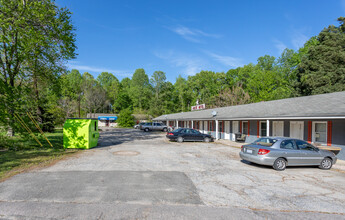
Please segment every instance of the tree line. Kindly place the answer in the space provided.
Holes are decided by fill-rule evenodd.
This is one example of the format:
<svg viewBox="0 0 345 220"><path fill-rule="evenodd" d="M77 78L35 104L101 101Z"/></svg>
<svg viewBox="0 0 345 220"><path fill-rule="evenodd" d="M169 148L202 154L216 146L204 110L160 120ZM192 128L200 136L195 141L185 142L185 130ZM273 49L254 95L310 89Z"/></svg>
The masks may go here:
<svg viewBox="0 0 345 220"><path fill-rule="evenodd" d="M30 1L26 0L0 1L0 128L6 128L12 136L15 130L21 129L16 122L15 114L25 116L25 112L31 112L42 126L44 131L52 131L55 125L61 125L67 117L86 117L86 113L137 113L155 116L172 113L190 111L191 106L197 102L206 104L207 108L219 107L331 92L345 90L345 17L338 18L339 26L331 25L320 32L318 36L313 37L306 42L304 46L296 51L291 49L285 49L279 58L267 55L258 58L256 64L251 63L225 72L202 71L192 76L184 77L178 76L174 84L166 80L166 74L162 71L156 71L149 77L143 68L136 69L131 78L127 77L120 80L112 73L102 72L96 78L88 72L82 73L75 69L68 71L65 65L67 61L76 57L75 30L71 21L70 13L67 9L56 6L53 0Z"/></svg>
<svg viewBox="0 0 345 220"><path fill-rule="evenodd" d="M318 36L311 37L298 51L286 48L278 58L268 55L259 57L256 64L251 63L225 72L202 71L186 78L178 76L174 84L166 80L166 73L157 70L149 77L144 69L137 69L131 78L125 78L120 81L111 73L103 72L95 79L88 73L80 74L76 69L60 77L67 79L64 83L70 94L68 99L72 102L80 104L80 100L90 107L82 109L82 116L87 112L107 112L118 113L126 109L136 113L142 113L154 116L178 112L190 111L192 105L197 102L206 104L207 108L220 107L301 96L305 96L340 91L345 91L345 17L338 18L339 26L331 25L320 32ZM77 80L93 80L94 87L87 86L80 90L76 85L84 85ZM89 100L88 94L90 88L99 88L94 94L99 103ZM75 105L67 105L75 110L69 112L75 116L80 115L80 109Z"/></svg>

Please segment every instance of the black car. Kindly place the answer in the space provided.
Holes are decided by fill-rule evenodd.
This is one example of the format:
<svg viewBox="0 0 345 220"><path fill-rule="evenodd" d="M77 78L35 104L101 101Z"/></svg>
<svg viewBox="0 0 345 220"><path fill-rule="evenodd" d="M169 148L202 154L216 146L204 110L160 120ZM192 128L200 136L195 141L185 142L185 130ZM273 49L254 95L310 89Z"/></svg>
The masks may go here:
<svg viewBox="0 0 345 220"><path fill-rule="evenodd" d="M201 141L208 142L213 141L213 137L211 135L200 133L199 131L189 128L179 128L171 132L168 132L166 136L168 139L179 142L188 141Z"/></svg>

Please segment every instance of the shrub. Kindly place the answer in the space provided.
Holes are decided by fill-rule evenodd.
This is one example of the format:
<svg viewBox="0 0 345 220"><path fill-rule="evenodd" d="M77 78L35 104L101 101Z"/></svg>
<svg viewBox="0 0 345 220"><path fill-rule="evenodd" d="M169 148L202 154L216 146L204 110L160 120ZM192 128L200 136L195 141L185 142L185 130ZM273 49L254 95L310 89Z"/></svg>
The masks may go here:
<svg viewBox="0 0 345 220"><path fill-rule="evenodd" d="M119 116L117 120L119 126L122 127L130 127L134 126L135 122L134 121L134 117L132 115L132 111L129 109L125 109L121 111L120 110Z"/></svg>

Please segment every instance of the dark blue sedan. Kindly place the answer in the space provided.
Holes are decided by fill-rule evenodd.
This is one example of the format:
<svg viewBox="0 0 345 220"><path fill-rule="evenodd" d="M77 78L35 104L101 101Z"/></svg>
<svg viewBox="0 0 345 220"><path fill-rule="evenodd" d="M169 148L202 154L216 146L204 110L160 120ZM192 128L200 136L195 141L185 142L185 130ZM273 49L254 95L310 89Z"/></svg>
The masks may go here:
<svg viewBox="0 0 345 220"><path fill-rule="evenodd" d="M169 140L180 142L189 141L200 141L209 142L214 140L214 139L211 135L207 134L200 133L200 132L194 129L188 128L179 128L171 132L168 132L166 136Z"/></svg>

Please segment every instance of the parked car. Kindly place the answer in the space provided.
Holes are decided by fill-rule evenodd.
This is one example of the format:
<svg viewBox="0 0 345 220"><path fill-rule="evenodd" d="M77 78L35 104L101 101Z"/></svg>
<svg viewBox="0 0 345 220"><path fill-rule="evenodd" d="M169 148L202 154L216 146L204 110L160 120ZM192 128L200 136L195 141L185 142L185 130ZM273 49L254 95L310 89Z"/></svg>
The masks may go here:
<svg viewBox="0 0 345 220"><path fill-rule="evenodd" d="M168 127L162 123L155 122L153 123L146 123L140 126L140 129L146 131L146 132L149 131L162 131L166 132L168 131Z"/></svg>
<svg viewBox="0 0 345 220"><path fill-rule="evenodd" d="M327 150L323 150L316 147L311 144L302 140L290 138L282 137L264 137L258 139L254 142L250 144L244 145L241 148L240 157L244 160L262 165L266 165L273 166L274 169L280 171L284 170L288 166L306 166L317 165L321 169L331 169L332 165L336 163L337 159L334 153Z"/></svg>
<svg viewBox="0 0 345 220"><path fill-rule="evenodd" d="M134 125L135 130L136 129L140 129L140 126L145 124L145 122L141 122L141 123Z"/></svg>
<svg viewBox="0 0 345 220"><path fill-rule="evenodd" d="M200 141L209 142L214 140L214 139L211 135L207 134L200 133L200 132L194 129L188 128L179 128L171 132L168 132L166 136L169 140L178 141L176 142L191 141Z"/></svg>

